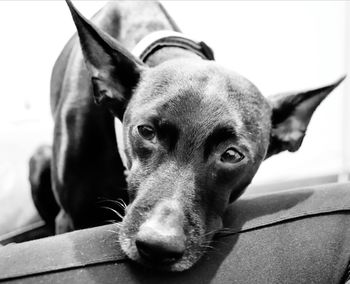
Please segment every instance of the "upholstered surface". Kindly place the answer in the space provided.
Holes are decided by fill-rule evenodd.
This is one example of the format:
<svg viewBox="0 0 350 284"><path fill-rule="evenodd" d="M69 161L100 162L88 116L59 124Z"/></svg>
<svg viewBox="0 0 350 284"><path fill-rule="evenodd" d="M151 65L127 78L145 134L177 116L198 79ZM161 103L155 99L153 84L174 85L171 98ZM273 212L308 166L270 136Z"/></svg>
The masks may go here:
<svg viewBox="0 0 350 284"><path fill-rule="evenodd" d="M257 195L248 195L234 203L227 212L225 222L226 230L216 238L212 248L191 270L181 273L166 273L144 268L126 259L118 245L118 228L117 224L90 229L18 244L10 245L0 248L0 282L41 283L328 283L341 283L345 278L350 257L350 184L336 184L277 193Z"/></svg>

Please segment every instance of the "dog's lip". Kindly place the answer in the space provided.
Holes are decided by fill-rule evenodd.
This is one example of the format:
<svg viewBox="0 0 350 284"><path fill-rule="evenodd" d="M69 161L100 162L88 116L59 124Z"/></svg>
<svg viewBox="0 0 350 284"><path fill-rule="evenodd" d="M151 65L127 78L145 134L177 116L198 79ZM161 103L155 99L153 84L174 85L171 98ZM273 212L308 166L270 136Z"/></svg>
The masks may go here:
<svg viewBox="0 0 350 284"><path fill-rule="evenodd" d="M129 246L127 250L124 249L122 244L121 248L128 258L138 264L152 269L161 271L175 273L185 271L189 269L196 264L201 257L202 257L205 252L201 250L200 254L197 254L196 259L192 261L185 260L186 256L188 253L188 248L186 249L184 254L181 258L174 261L159 262L157 259L152 258L152 259L148 258L146 259L140 255L139 251L136 251ZM132 242L132 240L128 238L127 242ZM130 252L134 251L135 253L134 255ZM136 245L134 244L134 245L136 249Z"/></svg>
<svg viewBox="0 0 350 284"><path fill-rule="evenodd" d="M140 264L145 267L152 268L150 269L166 272L176 273L185 271L191 268L198 261L196 261L185 267L180 267L183 265L181 259L174 262L159 262L156 260L145 260L144 258L138 257L137 259L133 259L136 263Z"/></svg>
<svg viewBox="0 0 350 284"><path fill-rule="evenodd" d="M151 262L160 265L169 265L173 263L176 263L179 258L175 257L176 256L172 257L162 258L161 256L157 257L156 255L150 255L147 251L143 250L140 248L138 248L139 257L148 262Z"/></svg>
<svg viewBox="0 0 350 284"><path fill-rule="evenodd" d="M150 266L153 268L157 268L163 270L167 270L171 271L171 267L172 267L182 260L181 259L179 260L174 259L160 260L154 257L153 259L149 258L145 259L145 258L140 256L138 261L143 264L146 264L146 266Z"/></svg>

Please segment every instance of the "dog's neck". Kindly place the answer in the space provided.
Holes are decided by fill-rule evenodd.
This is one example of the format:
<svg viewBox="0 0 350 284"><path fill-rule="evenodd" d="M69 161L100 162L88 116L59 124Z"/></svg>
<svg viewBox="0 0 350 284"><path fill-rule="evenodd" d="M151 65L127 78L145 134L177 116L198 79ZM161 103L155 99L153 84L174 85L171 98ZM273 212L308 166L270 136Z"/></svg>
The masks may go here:
<svg viewBox="0 0 350 284"><path fill-rule="evenodd" d="M151 67L158 65L165 61L177 58L193 58L209 60L214 60L214 56L212 50L204 42L196 41L184 35L184 34L172 31L157 31L148 35L139 42L133 50L133 54L142 61Z"/></svg>

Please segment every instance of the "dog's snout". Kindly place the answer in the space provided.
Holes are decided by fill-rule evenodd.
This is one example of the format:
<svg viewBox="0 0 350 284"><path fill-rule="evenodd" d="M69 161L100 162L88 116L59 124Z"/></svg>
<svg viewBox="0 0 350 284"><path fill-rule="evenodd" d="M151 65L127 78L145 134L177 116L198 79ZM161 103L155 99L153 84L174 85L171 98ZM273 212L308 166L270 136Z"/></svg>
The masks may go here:
<svg viewBox="0 0 350 284"><path fill-rule="evenodd" d="M181 258L183 254L185 249L184 242L179 238L173 237L169 239L158 235L154 234L142 238L138 237L135 242L140 256L150 261L165 263L171 263L176 261Z"/></svg>
<svg viewBox="0 0 350 284"><path fill-rule="evenodd" d="M185 250L185 243L186 239L183 227L184 220L183 213L180 206L171 202L164 202L156 207L147 221L140 226L140 228L135 240L135 244L141 257L149 261L164 263L171 263L176 261L181 258Z"/></svg>

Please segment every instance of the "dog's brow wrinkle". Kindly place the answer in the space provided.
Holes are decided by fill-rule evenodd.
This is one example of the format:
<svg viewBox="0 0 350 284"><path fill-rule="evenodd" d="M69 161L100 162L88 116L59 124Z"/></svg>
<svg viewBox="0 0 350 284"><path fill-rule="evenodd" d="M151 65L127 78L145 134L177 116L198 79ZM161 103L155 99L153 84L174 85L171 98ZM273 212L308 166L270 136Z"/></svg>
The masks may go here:
<svg viewBox="0 0 350 284"><path fill-rule="evenodd" d="M158 135L161 141L165 143L166 143L170 151L174 150L175 147L179 136L179 130L176 125L168 121L160 119L157 124L157 129Z"/></svg>
<svg viewBox="0 0 350 284"><path fill-rule="evenodd" d="M220 143L230 139L235 140L237 139L237 134L235 128L231 125L219 125L214 128L214 129L208 136L205 141L204 148L204 154L205 158L207 158L212 148Z"/></svg>

